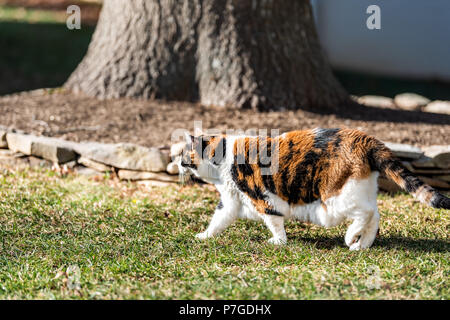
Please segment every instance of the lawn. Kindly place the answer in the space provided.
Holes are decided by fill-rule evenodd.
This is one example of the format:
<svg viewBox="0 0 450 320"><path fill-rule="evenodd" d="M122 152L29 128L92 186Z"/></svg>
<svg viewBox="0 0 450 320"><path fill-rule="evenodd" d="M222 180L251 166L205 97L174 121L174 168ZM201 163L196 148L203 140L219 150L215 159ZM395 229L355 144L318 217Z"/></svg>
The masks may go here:
<svg viewBox="0 0 450 320"><path fill-rule="evenodd" d="M287 223L288 245L281 247L268 244L269 232L260 222L240 221L217 238L207 241L196 240L194 235L205 228L218 201L217 193L209 186L180 186L148 189L129 183L121 183L107 176L96 180L74 175L63 177L52 171L41 169L0 169L0 299L213 299L449 299L449 247L448 237L449 219L448 212L426 207L416 202L408 195L379 196L379 204L382 217L380 235L371 249L359 252L350 252L343 244L344 227L325 229L298 222Z"/></svg>

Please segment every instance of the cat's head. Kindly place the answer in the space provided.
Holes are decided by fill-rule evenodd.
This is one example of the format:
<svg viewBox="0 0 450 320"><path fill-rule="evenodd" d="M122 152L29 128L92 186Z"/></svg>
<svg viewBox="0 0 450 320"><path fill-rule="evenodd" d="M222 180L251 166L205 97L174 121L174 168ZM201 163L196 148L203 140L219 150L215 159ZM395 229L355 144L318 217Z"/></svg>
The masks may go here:
<svg viewBox="0 0 450 320"><path fill-rule="evenodd" d="M185 177L191 175L204 179L216 179L218 174L217 169L219 165L223 162L225 155L225 136L221 135L212 136L203 134L198 136L193 136L186 133L185 138L186 142L179 165L180 175Z"/></svg>

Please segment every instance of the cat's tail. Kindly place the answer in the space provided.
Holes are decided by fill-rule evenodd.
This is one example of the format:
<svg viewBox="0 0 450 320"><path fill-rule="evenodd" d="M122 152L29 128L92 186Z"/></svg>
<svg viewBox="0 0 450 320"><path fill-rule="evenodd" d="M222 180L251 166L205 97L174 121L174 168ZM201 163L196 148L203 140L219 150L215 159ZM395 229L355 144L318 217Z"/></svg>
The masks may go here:
<svg viewBox="0 0 450 320"><path fill-rule="evenodd" d="M426 184L414 175L397 160L396 161L391 151L382 143L374 139L373 144L369 150L368 154L369 162L371 169L379 171L402 188L414 196L419 201L435 208L439 208L450 209L450 198L446 197L430 186Z"/></svg>

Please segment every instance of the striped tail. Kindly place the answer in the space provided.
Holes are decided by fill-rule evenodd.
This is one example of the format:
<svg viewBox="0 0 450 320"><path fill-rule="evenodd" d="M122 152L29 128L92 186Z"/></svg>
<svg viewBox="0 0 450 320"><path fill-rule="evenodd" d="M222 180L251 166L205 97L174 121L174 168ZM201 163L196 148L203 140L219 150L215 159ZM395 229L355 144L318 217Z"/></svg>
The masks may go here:
<svg viewBox="0 0 450 320"><path fill-rule="evenodd" d="M430 186L426 184L414 175L398 161L394 159L391 151L382 143L374 139L371 143L374 143L369 152L369 163L372 169L380 172L393 181L399 186L414 196L417 200L430 206L436 208L450 209L450 198L446 197Z"/></svg>

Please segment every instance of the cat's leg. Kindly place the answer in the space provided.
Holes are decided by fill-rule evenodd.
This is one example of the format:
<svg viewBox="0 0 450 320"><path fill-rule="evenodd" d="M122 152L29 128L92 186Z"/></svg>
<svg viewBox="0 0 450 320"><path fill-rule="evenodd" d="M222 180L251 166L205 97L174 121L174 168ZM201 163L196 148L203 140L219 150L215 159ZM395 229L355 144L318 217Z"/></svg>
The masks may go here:
<svg viewBox="0 0 450 320"><path fill-rule="evenodd" d="M196 235L196 238L203 239L209 238L219 234L223 231L229 226L237 219L239 210L241 205L237 199L230 197L222 197L218 205L215 210L214 214L207 229L203 232Z"/></svg>
<svg viewBox="0 0 450 320"><path fill-rule="evenodd" d="M379 214L377 209L370 211L363 211L359 212L346 232L345 241L350 250L356 250L365 249L371 246L376 236L378 230L379 220Z"/></svg>
<svg viewBox="0 0 450 320"><path fill-rule="evenodd" d="M269 243L280 245L286 243L287 239L285 230L284 225L284 217L282 213L274 209L273 205L264 199L259 199L251 198L253 208L256 212L262 219L273 235L273 237L269 239Z"/></svg>
<svg viewBox="0 0 450 320"><path fill-rule="evenodd" d="M284 244L288 241L287 240L286 234L284 226L284 217L282 216L265 214L263 217L264 222L272 233L273 237L268 240L269 242L270 243L278 245Z"/></svg>
<svg viewBox="0 0 450 320"><path fill-rule="evenodd" d="M360 239L362 231L368 222L367 219L361 218L355 218L352 223L347 230L345 237L345 242L347 246L348 246L350 250L357 250L361 249Z"/></svg>
<svg viewBox="0 0 450 320"><path fill-rule="evenodd" d="M358 250L367 248L371 246L377 233L379 220L379 215L377 207L377 181L378 173L375 172L371 174L369 178L360 180L352 184L352 188L348 189L345 195L345 199L351 199L351 206L346 208L346 217L353 220L346 233L345 239L345 243L349 246L350 250Z"/></svg>
<svg viewBox="0 0 450 320"><path fill-rule="evenodd" d="M365 249L370 247L373 243L376 237L379 227L379 222L380 216L378 210L376 209L370 221L369 222L363 230L361 234L360 241L359 239L361 249Z"/></svg>

